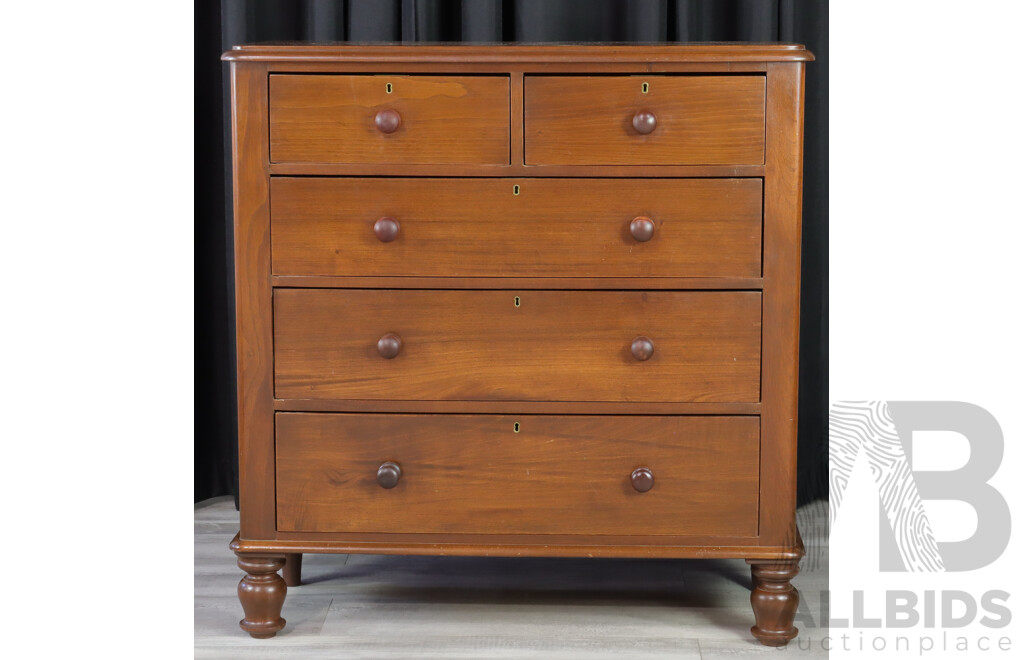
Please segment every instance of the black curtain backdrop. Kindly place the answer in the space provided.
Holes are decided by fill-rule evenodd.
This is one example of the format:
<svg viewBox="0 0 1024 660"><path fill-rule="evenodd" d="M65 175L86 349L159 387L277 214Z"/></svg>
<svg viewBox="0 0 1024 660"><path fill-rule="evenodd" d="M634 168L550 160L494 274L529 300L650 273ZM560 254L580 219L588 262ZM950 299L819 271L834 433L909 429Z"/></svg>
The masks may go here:
<svg viewBox="0 0 1024 660"><path fill-rule="evenodd" d="M219 3L196 0L195 110L196 142L195 197L196 275L195 501L237 493L237 433L234 370L230 147L228 117L228 68L219 61L220 53L237 44L267 41L495 41L518 42L579 41L685 42L690 41L804 42L818 59L807 65L799 442L799 502L827 497L828 188L828 3L823 0L223 0Z"/></svg>

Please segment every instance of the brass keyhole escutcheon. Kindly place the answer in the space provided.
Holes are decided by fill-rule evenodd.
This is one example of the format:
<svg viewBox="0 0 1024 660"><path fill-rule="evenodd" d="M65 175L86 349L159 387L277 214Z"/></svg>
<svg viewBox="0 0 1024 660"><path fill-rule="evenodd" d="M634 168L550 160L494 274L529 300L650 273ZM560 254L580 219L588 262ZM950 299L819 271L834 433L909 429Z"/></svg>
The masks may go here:
<svg viewBox="0 0 1024 660"><path fill-rule="evenodd" d="M649 86L648 82L643 82L641 88L643 94L647 94L649 90Z"/></svg>
<svg viewBox="0 0 1024 660"><path fill-rule="evenodd" d="M521 300L519 296L515 296L514 299L514 307L519 308L521 304Z"/></svg>
<svg viewBox="0 0 1024 660"><path fill-rule="evenodd" d="M517 196L520 194L520 185L517 184L513 186L513 194Z"/></svg>
<svg viewBox="0 0 1024 660"><path fill-rule="evenodd" d="M390 95L393 91L393 86L390 82L386 84L386 93Z"/></svg>
<svg viewBox="0 0 1024 660"><path fill-rule="evenodd" d="M520 424L519 422L515 422L513 426L513 430L515 434L520 432Z"/></svg>

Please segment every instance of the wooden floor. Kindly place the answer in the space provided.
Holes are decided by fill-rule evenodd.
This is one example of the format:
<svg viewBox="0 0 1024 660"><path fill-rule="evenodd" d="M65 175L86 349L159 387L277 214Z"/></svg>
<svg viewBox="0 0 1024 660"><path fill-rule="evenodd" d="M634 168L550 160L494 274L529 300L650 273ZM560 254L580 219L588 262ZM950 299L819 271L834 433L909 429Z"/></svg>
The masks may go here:
<svg viewBox="0 0 1024 660"><path fill-rule="evenodd" d="M283 613L288 625L272 640L254 640L237 628L242 612L234 591L242 574L227 546L238 529L238 516L230 499L218 498L195 505L195 658L269 658L365 658L384 659L415 658L676 659L766 657L779 651L758 645L750 635L749 569L743 560L620 560L403 557L350 555L305 555L302 586L289 589ZM820 600L828 585L828 551L824 541L828 506L817 502L800 510L800 524L809 551L795 584L803 595L802 609L817 618ZM802 634L783 652L799 658L828 658L819 643L826 631L798 623Z"/></svg>

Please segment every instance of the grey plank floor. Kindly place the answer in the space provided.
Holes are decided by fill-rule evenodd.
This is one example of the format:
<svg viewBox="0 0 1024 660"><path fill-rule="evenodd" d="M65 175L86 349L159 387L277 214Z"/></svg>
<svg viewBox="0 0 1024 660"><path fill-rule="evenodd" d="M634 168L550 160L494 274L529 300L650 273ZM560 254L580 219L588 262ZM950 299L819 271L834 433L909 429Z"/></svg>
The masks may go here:
<svg viewBox="0 0 1024 660"><path fill-rule="evenodd" d="M759 645L750 637L749 570L743 560L623 560L406 557L347 555L305 555L302 586L289 589L283 612L287 627L271 640L254 640L237 628L242 612L234 592L241 574L227 545L238 529L238 516L230 499L218 498L195 505L195 656L199 658L298 658L312 660L323 658L544 658L549 659L670 658L674 660L761 657L781 652ZM827 505L818 502L801 509L799 517L809 554L795 583L802 593L800 637L782 652L801 658L826 658L819 641L829 631L814 627L828 583Z"/></svg>

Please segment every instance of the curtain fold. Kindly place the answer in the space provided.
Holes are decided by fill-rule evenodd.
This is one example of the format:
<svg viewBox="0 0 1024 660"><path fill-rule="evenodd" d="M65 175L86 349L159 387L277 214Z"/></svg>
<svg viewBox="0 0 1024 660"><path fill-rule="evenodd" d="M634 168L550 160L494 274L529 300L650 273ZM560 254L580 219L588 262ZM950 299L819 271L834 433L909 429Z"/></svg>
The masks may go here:
<svg viewBox="0 0 1024 660"><path fill-rule="evenodd" d="M828 3L810 0L222 0L218 17L215 3L197 2L196 74L197 78L196 249L196 500L237 492L234 381L230 181L227 68L219 62L219 52L237 44L268 41L533 41L638 41L784 41L805 43L818 58L807 66L804 220L799 427L799 500L803 502L828 496L827 472L828 198L827 104L828 100Z"/></svg>

